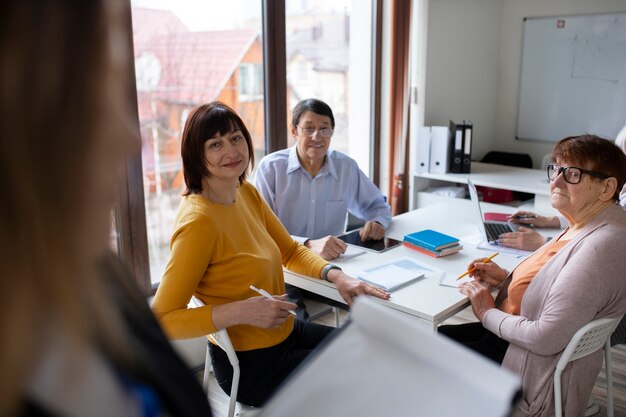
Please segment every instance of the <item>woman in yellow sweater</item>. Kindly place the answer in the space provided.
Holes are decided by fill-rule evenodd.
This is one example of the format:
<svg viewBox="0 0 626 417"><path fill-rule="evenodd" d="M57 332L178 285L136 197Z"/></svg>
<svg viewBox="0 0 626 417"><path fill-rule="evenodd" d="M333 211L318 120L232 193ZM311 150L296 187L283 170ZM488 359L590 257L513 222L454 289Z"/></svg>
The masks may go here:
<svg viewBox="0 0 626 417"><path fill-rule="evenodd" d="M295 320L288 312L297 308L295 304L285 301L283 266L298 273L334 282L342 297L350 304L353 297L365 294L387 299L388 293L350 277L302 245L294 241L254 187L245 180L248 167L253 164L252 139L242 120L231 108L219 101L194 108L187 121L183 133L181 150L186 190L180 206L170 244L171 255L153 304L153 309L171 338L190 338L209 334L226 327L240 360L241 374L238 401L251 406L261 406L284 379L333 328ZM216 378L225 392L230 393L232 371L225 353L218 346L209 343ZM250 289L250 285L266 290L271 294L283 294L271 300L260 296ZM193 294L204 301L205 307L189 309L187 305Z"/></svg>

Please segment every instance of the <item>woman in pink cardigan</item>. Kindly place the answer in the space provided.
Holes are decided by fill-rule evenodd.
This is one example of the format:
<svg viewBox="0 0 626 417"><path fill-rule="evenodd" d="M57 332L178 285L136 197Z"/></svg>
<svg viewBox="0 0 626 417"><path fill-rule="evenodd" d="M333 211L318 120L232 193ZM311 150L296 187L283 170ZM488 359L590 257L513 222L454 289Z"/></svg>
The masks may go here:
<svg viewBox="0 0 626 417"><path fill-rule="evenodd" d="M492 262L482 263L479 258L470 265L475 267L474 281L460 285L460 291L469 297L473 311L480 322L465 325L439 327L442 333L497 361L520 376L522 380L523 395L514 416L549 416L554 414L553 377L555 366L563 350L577 330L594 319L623 316L626 311L626 240L626 213L617 203L621 185L626 183L626 156L613 142L591 135L564 138L555 147L552 160L556 162L547 168L550 185L551 204L568 220L569 226L557 237L544 245L523 261L510 273ZM602 351L569 364L563 373L563 402L565 416L582 416L597 375L602 365ZM501 287L496 300L491 296L490 287Z"/></svg>

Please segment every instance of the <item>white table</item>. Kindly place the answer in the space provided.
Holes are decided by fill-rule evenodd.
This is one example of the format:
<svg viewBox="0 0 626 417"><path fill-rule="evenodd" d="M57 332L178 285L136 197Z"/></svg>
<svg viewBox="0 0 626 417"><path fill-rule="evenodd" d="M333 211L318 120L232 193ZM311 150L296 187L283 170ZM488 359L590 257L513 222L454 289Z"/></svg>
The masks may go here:
<svg viewBox="0 0 626 417"><path fill-rule="evenodd" d="M549 193L549 184L547 180L546 170L540 170L514 167L488 163L472 162L470 174L447 173L440 174L434 173L421 173L412 175L412 190L413 196L412 207L417 208L421 206L419 202L420 193L433 184L432 180L466 184L468 176L475 185L534 194L534 207L541 211L550 210Z"/></svg>
<svg viewBox="0 0 626 417"><path fill-rule="evenodd" d="M390 301L380 300L375 301L407 314L421 321L435 330L438 325L469 305L468 299L455 288L440 286L435 278L428 277L392 292ZM431 229L460 238L479 233L476 215L469 200L451 199L445 202L431 205L394 217L386 235L401 241L405 234L425 229ZM465 271L469 263L475 258L488 256L490 252L465 244L463 249L459 253L440 258L434 258L402 246L380 253L369 252L347 260L338 259L332 262L342 267L348 275L356 276L359 271L401 257L409 257L421 263L458 275ZM344 303L333 284L317 279L304 276L285 270L285 282L338 302ZM517 257L502 253L493 261L510 270L521 260ZM514 208L499 205L483 203L483 210L499 212L514 212Z"/></svg>

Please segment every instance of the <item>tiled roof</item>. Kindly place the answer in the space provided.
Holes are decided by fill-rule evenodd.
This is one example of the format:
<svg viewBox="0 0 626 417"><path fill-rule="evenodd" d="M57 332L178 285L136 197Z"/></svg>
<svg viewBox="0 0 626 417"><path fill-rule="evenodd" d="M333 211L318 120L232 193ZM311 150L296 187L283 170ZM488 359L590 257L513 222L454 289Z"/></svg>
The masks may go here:
<svg viewBox="0 0 626 417"><path fill-rule="evenodd" d="M132 8L135 52L136 59L143 54L150 53L158 59L161 69L159 82L152 92L139 94L140 116L149 116L149 109L145 104L146 99L141 97L149 95L170 103L196 104L216 99L249 48L261 32L256 29L240 29L216 31L190 32L172 12L156 10Z"/></svg>
<svg viewBox="0 0 626 417"><path fill-rule="evenodd" d="M252 29L231 30L204 32L190 32L156 36L145 50L151 52L159 59L162 69L162 75L157 90L162 98L170 102L183 103L199 103L216 99L247 51L258 35L258 30Z"/></svg>

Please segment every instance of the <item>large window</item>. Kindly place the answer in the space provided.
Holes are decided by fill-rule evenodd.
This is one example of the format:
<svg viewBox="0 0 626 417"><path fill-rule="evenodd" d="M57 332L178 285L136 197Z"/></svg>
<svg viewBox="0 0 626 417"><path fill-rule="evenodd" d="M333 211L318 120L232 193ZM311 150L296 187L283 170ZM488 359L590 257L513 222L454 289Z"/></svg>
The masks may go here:
<svg viewBox="0 0 626 417"><path fill-rule="evenodd" d="M200 104L216 100L223 101L238 111L251 133L257 157L265 154L262 71L261 0L231 0L217 4L213 2L174 0L132 0L131 5L138 108L142 142L143 185L144 190L150 273L153 284L161 279L169 253L169 244L175 216L184 188L180 151L182 129L191 109Z"/></svg>
<svg viewBox="0 0 626 417"><path fill-rule="evenodd" d="M132 16L137 107L143 145L141 154L130 159L125 168L127 181L120 190L120 204L116 212L115 225L120 255L130 266L142 287L147 289L160 281L169 255L169 245L174 219L184 188L180 155L181 131L191 110L199 104L219 99L237 110L252 134L257 162L266 153L288 146L289 131L284 127L291 109L299 99L313 96L329 102L337 117L337 131L331 146L350 154L367 174L378 167L370 167L370 152L372 137L378 138L377 117L370 117L379 111L379 96L372 95L372 8L380 14L381 0L232 0L225 2L186 0L127 0ZM262 20L266 26L267 36L263 36Z"/></svg>
<svg viewBox="0 0 626 417"><path fill-rule="evenodd" d="M372 0L286 0L287 98L287 107L290 111L297 102L303 99L314 97L326 102L332 108L336 122L335 133L331 142L331 147L348 154L354 158L365 173L369 173L370 130L372 23Z"/></svg>

